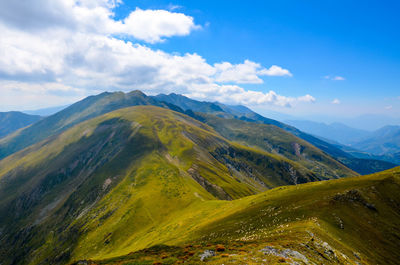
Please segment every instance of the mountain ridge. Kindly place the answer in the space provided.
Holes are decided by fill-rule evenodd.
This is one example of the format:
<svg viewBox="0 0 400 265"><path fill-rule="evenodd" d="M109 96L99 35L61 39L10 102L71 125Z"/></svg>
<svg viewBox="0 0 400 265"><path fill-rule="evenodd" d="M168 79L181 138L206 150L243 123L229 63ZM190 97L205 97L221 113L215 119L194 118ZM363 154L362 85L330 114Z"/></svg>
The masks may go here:
<svg viewBox="0 0 400 265"><path fill-rule="evenodd" d="M42 117L38 115L30 115L22 112L16 111L12 111L8 112L0 112L0 138L2 138L22 128L30 125L40 120Z"/></svg>

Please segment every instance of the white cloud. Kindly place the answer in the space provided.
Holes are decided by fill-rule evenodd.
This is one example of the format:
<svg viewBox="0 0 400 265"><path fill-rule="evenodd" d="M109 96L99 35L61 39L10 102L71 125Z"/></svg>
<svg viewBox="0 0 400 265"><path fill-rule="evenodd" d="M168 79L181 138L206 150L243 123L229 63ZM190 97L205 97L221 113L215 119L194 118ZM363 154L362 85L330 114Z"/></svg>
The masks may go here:
<svg viewBox="0 0 400 265"><path fill-rule="evenodd" d="M302 96L297 98L298 101L305 102L309 102L313 103L317 100L314 97L308 94L304 96Z"/></svg>
<svg viewBox="0 0 400 265"><path fill-rule="evenodd" d="M164 10L142 10L138 8L135 11L131 12L129 16L123 20L123 23L119 29L121 33L131 35L137 39L152 43L163 41L162 37L181 36L188 35L192 30L201 28L199 26L194 24L193 18L185 15L181 13L177 13Z"/></svg>
<svg viewBox="0 0 400 265"><path fill-rule="evenodd" d="M313 97L308 95L297 97L288 97L280 95L273 91L272 90L266 93L258 91L246 90L239 86L235 85L221 85L215 84L211 85L206 84L206 85L197 85L192 93L186 93L187 96L195 98L204 99L209 99L225 103L234 104L257 105L273 105L283 107L290 107L294 104L303 102L312 103L317 100Z"/></svg>
<svg viewBox="0 0 400 265"><path fill-rule="evenodd" d="M337 99L335 99L330 103L335 104L340 104L341 103L339 99L335 98Z"/></svg>
<svg viewBox="0 0 400 265"><path fill-rule="evenodd" d="M246 83L251 83L255 84L264 82L258 76L258 69L261 68L261 65L250 61L246 59L243 64L239 64L233 65L228 62L218 63L214 65L217 72L215 78L217 82L225 82Z"/></svg>
<svg viewBox="0 0 400 265"><path fill-rule="evenodd" d="M346 80L344 77L340 76L334 76L326 75L328 76L324 76L324 80L325 79L336 81L342 81Z"/></svg>
<svg viewBox="0 0 400 265"><path fill-rule="evenodd" d="M90 33L113 34L120 34L134 37L139 40L143 40L150 43L154 43L164 41L163 37L184 36L190 34L190 32L201 27L195 24L193 17L180 13L164 10L143 10L138 8L129 14L125 19L117 21L113 19L114 15L112 9L122 1L116 0L39 0L35 1L0 1L0 19L7 25L15 27L25 31L35 32L52 29L68 29L81 32Z"/></svg>
<svg viewBox="0 0 400 265"><path fill-rule="evenodd" d="M394 107L391 105L389 105L385 107L386 110L390 110Z"/></svg>
<svg viewBox="0 0 400 265"><path fill-rule="evenodd" d="M292 75L289 70L281 68L281 67L276 65L272 65L269 69L263 69L258 72L259 75L274 76L289 76L291 77Z"/></svg>
<svg viewBox="0 0 400 265"><path fill-rule="evenodd" d="M260 64L253 62L249 60L245 60L244 63L232 65L232 64L228 62L219 63L213 64L217 71L215 80L218 82L232 82L240 84L244 83L251 84L259 84L264 82L259 76L292 76L292 74L287 70L275 65L272 66L268 69L263 68Z"/></svg>
<svg viewBox="0 0 400 265"><path fill-rule="evenodd" d="M46 105L63 104L103 90L125 90L140 89L148 93L180 93L200 98L245 104L267 104L279 106L290 106L299 102L312 102L316 100L310 95L295 98L283 96L273 91L265 93L258 91L248 90L236 85L230 85L226 83L262 83L261 75L291 76L290 71L274 65L268 69L248 60L241 64L233 64L226 62L209 65L204 58L197 54L176 55L153 49L147 46L118 38L119 34L127 34L151 42L161 41L165 38L180 35L187 35L197 27L192 18L180 13L175 13L164 10L134 10L125 20L119 21L114 20L113 7L121 2L108 0L38 0L34 2L0 1L0 31L2 35L0 41L0 106L11 106L10 102L24 106L35 104Z"/></svg>

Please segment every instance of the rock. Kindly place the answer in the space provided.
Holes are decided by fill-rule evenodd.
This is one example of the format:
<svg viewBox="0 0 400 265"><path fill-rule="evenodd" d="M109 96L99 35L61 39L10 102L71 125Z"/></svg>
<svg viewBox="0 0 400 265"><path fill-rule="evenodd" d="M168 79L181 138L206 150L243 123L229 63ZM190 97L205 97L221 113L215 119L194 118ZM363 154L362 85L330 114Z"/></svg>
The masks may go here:
<svg viewBox="0 0 400 265"><path fill-rule="evenodd" d="M215 256L215 252L211 250L206 250L201 254L199 256L201 261L204 261L209 258Z"/></svg>
<svg viewBox="0 0 400 265"><path fill-rule="evenodd" d="M303 262L308 263L308 259L302 254L296 251L290 249L286 249L280 250L270 246L268 246L260 250L262 252L266 255L272 255L286 259L291 258L303 261Z"/></svg>

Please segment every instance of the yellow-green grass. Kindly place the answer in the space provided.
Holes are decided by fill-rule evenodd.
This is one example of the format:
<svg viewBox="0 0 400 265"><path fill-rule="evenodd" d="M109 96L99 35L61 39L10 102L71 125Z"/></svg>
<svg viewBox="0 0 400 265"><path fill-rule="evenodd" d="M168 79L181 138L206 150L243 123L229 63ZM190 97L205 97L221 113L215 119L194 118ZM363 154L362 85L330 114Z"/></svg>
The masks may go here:
<svg viewBox="0 0 400 265"><path fill-rule="evenodd" d="M207 213L220 207L236 209L240 204L224 204L216 199L232 200L259 193L275 186L295 183L293 177L308 181L318 180L317 176L302 165L280 156L232 142L222 137L210 127L183 114L154 106L139 106L118 110L78 124L64 132L46 139L0 161L0 228L2 233L0 257L5 264L14 263L20 264L63 263L77 259L95 257L99 258L120 255L156 244L177 241L177 237L191 239L192 235L185 232L189 224L193 224L193 237L200 224L187 222L191 214L200 221L203 214L208 221L213 220ZM216 211L216 217L226 215ZM183 221L181 216L188 216Z"/></svg>
<svg viewBox="0 0 400 265"><path fill-rule="evenodd" d="M199 255L206 249L215 250L217 244L223 244L226 250L208 259L208 264L260 264L264 262L268 264L279 262L279 256L263 254L260 250L269 245L277 249L288 249L297 251L306 257L309 263L326 264L397 264L400 257L398 250L400 243L400 195L400 168L387 171L373 175L275 188L261 194L232 201L213 201L199 202L190 206L163 224L137 241L150 241L150 245L163 244L176 247L159 247L131 253L127 255L113 258L123 253L119 250L107 255L90 257L98 263L105 264L141 264L156 262L167 264L184 261L189 264L200 264ZM285 261L306 263L300 259L290 257ZM160 256L169 257L165 261Z"/></svg>

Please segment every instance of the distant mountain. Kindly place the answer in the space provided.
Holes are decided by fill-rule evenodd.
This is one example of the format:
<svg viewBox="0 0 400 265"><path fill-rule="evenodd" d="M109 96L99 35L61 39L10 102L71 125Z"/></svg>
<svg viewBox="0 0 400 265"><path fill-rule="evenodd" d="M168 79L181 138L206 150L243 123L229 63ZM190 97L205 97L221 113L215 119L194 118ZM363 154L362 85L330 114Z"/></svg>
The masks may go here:
<svg viewBox="0 0 400 265"><path fill-rule="evenodd" d="M161 103L147 96L140 91L133 91L129 93L117 92L111 93L105 92L95 96L90 96L58 112L39 121L25 130L17 132L7 137L0 140L0 159L1 159L13 153L45 139L50 136L55 135L69 128L78 123L117 109L138 105L151 105L169 107L166 103ZM171 106L172 108L176 108L175 106Z"/></svg>
<svg viewBox="0 0 400 265"><path fill-rule="evenodd" d="M373 133L365 130L357 129L353 128L341 123L334 123L328 124L311 121L301 120L285 120L286 123L295 127L303 131L325 139L328 139L336 141L342 144L348 145L359 141L367 137Z"/></svg>
<svg viewBox="0 0 400 265"><path fill-rule="evenodd" d="M396 125L391 126L386 126L374 132L367 139L357 142L351 146L355 148L367 152L377 155L383 155L399 153L400 151L400 126Z"/></svg>
<svg viewBox="0 0 400 265"><path fill-rule="evenodd" d="M351 169L359 173L368 174L392 168L399 164L372 158L367 159L355 157L341 148L341 147L320 138L304 132L290 125L280 122L276 120L267 118L259 114L244 106L230 106L215 102L214 103L197 101L193 100L181 95L172 94L168 95L162 95L153 97L175 105L187 111L186 113L201 120L203 118L198 116L194 113L190 114L189 111L195 111L205 113L209 113L220 117L237 119L250 122L274 125L304 140L325 152ZM189 108L191 107L195 110Z"/></svg>
<svg viewBox="0 0 400 265"><path fill-rule="evenodd" d="M315 136L350 155L356 158L368 160L372 168L380 168L384 170L400 164L400 152L398 134L400 126L387 126L374 132L356 129L340 123L325 124L311 121L295 120L288 120L287 123L292 125L301 130L309 133ZM362 174L366 174L370 171L361 170L366 165L361 161L355 161L355 165L351 168ZM378 160L388 162L386 163L379 163Z"/></svg>
<svg viewBox="0 0 400 265"><path fill-rule="evenodd" d="M37 115L30 115L20 112L15 111L12 111L8 112L0 112L0 138L1 138L19 129L27 126L41 119L41 117Z"/></svg>
<svg viewBox="0 0 400 265"><path fill-rule="evenodd" d="M352 127L364 130L373 131L377 130L389 124L400 125L400 117L398 116L392 116L380 114L366 114L353 118L346 118L342 119L342 123L344 123Z"/></svg>

